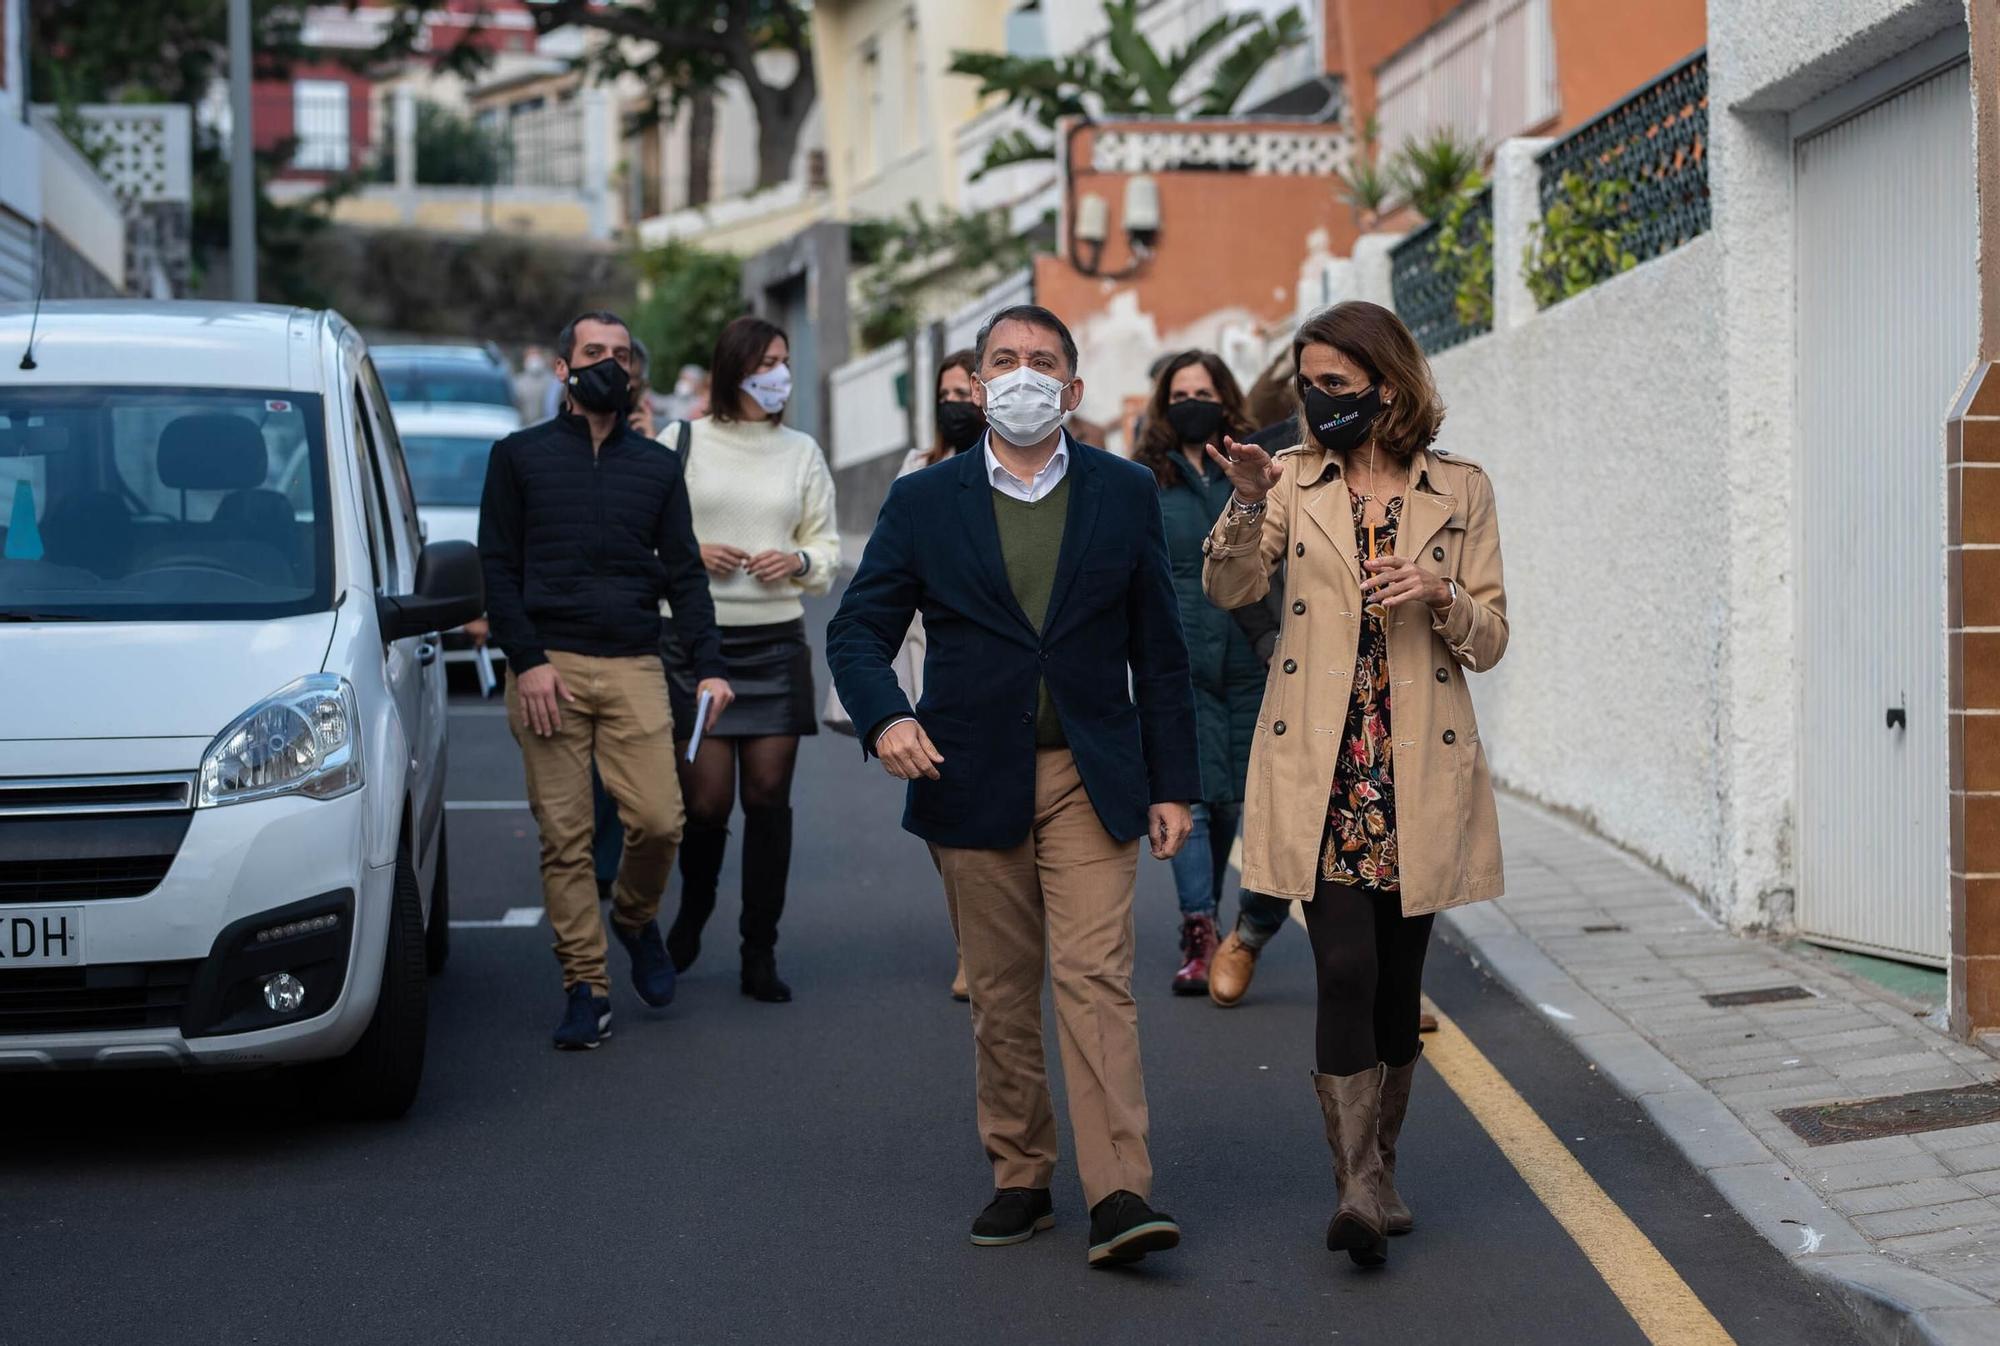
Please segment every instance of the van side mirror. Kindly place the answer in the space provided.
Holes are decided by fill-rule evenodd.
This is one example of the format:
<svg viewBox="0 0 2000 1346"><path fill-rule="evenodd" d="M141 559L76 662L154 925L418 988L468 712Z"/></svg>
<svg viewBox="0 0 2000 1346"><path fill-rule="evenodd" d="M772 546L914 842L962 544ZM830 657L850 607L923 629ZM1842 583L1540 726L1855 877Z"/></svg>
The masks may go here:
<svg viewBox="0 0 2000 1346"><path fill-rule="evenodd" d="M419 554L413 594L377 598L378 621L385 644L401 639L454 629L481 616L485 607L482 566L475 544L463 541L441 541L424 545Z"/></svg>

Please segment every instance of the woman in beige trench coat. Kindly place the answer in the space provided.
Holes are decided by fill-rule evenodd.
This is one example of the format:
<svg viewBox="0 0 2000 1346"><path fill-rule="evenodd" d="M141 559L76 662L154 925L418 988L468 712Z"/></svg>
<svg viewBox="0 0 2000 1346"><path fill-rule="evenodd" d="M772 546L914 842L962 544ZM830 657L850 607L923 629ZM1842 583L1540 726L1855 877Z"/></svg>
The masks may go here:
<svg viewBox="0 0 2000 1346"><path fill-rule="evenodd" d="M1326 1242L1366 1266L1386 1259L1386 1235L1409 1232L1414 1219L1394 1188L1396 1149L1418 1056L1421 971L1436 911L1501 894L1502 864L1494 797L1465 675L1492 667L1509 639L1493 490L1479 467L1429 448L1443 416L1427 361L1405 325L1386 308L1352 301L1315 315L1294 336L1305 442L1273 459L1256 446L1226 441L1216 454L1236 492L1207 541L1204 587L1213 603L1229 609L1263 599L1281 556L1285 563L1284 619L1255 733L1245 802L1244 887L1304 902L1319 981L1315 1077L1341 1201Z"/></svg>

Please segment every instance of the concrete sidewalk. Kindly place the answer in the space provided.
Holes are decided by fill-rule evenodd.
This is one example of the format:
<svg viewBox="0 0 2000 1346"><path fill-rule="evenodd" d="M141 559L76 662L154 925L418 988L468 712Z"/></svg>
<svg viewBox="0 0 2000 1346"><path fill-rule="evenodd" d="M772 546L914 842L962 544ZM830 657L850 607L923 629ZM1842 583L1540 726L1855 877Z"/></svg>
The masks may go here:
<svg viewBox="0 0 2000 1346"><path fill-rule="evenodd" d="M1773 1113L1800 1104L1846 1101L1992 1081L2000 1064L1978 1048L1954 1042L1885 992L1828 965L1756 939L1731 936L1700 910L1690 893L1583 830L1530 804L1502 797L1508 897L1448 913L1444 931L1572 1038L1584 1055L1640 1104L1745 1218L1807 1273L1823 1279L1879 1341L2000 1344L2000 1122L1810 1147ZM1802 986L1810 997L1717 1009L1704 994Z"/></svg>

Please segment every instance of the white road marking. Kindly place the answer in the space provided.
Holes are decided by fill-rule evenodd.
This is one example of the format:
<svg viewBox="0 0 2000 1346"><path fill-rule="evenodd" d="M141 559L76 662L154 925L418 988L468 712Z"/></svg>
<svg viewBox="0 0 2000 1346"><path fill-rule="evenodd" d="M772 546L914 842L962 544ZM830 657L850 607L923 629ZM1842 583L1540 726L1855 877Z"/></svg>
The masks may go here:
<svg viewBox="0 0 2000 1346"><path fill-rule="evenodd" d="M1538 1003L1538 1008L1551 1017L1565 1021L1573 1021L1576 1016L1555 1006L1545 1003Z"/></svg>
<svg viewBox="0 0 2000 1346"><path fill-rule="evenodd" d="M544 909L540 907L510 907L500 920L452 920L449 925L454 929L498 929L502 928L525 929L537 927L543 919Z"/></svg>
<svg viewBox="0 0 2000 1346"><path fill-rule="evenodd" d="M458 705L448 705L448 714L467 716L505 718L508 712L505 704L472 704Z"/></svg>
<svg viewBox="0 0 2000 1346"><path fill-rule="evenodd" d="M464 800L462 801L446 801L445 807L447 811L494 811L498 812L515 811L527 812L530 808L529 802L524 800Z"/></svg>

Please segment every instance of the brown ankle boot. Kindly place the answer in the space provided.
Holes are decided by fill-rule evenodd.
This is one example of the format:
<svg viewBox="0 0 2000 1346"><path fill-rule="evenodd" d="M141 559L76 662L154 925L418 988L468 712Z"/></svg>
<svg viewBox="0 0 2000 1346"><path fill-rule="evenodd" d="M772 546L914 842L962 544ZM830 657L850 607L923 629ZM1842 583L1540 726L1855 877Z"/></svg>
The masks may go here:
<svg viewBox="0 0 2000 1346"><path fill-rule="evenodd" d="M1387 1242L1381 1196L1382 1172L1378 1133L1378 1118L1385 1066L1379 1065L1349 1076L1314 1075L1335 1166L1340 1205L1327 1230L1326 1245L1330 1251L1346 1251L1358 1266L1379 1266L1387 1259Z"/></svg>
<svg viewBox="0 0 2000 1346"><path fill-rule="evenodd" d="M1401 1067L1385 1067L1378 1118L1378 1147L1382 1168L1380 1189L1385 1231L1388 1235L1403 1235L1412 1231L1414 1224L1413 1214L1395 1187L1398 1138L1406 1115L1414 1076L1423 1048L1419 1042L1417 1057Z"/></svg>
<svg viewBox="0 0 2000 1346"><path fill-rule="evenodd" d="M1247 992L1254 975L1259 952L1244 943L1233 929L1216 951L1210 963L1208 989L1211 1000L1219 1006L1230 1007L1238 1003Z"/></svg>

